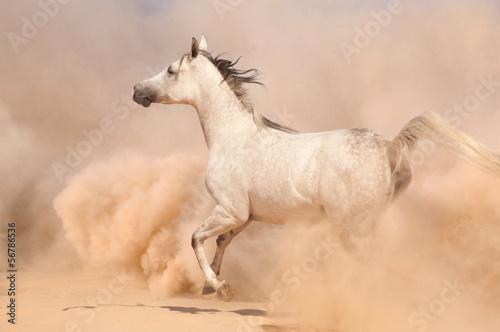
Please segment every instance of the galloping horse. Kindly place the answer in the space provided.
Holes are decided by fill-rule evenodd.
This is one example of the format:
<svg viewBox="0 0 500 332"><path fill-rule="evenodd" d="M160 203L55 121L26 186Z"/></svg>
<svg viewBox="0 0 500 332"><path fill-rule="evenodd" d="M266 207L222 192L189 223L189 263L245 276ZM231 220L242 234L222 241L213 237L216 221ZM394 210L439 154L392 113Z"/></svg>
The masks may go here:
<svg viewBox="0 0 500 332"><path fill-rule="evenodd" d="M253 221L282 224L298 219L325 217L333 222L345 247L356 251L362 240L370 237L376 220L387 204L407 187L411 180L410 157L417 143L422 138L431 139L471 163L495 174L500 174L500 156L445 121L437 113L426 113L411 120L394 139L390 139L367 129L349 129L315 133L300 133L271 121L254 111L243 85L247 83L256 83L257 70L236 70L233 62L218 57L214 58L207 51L207 39L203 34L200 43L193 37L190 51L159 74L135 85L133 100L147 108L152 103L193 105L198 114L209 153L206 175L206 187L217 204L211 214L192 236L192 245L205 279L204 294L216 291L223 300L230 301L233 295L231 287L224 281L218 280L223 254L232 239ZM204 241L218 235L215 256L211 265L207 261L203 246Z"/></svg>

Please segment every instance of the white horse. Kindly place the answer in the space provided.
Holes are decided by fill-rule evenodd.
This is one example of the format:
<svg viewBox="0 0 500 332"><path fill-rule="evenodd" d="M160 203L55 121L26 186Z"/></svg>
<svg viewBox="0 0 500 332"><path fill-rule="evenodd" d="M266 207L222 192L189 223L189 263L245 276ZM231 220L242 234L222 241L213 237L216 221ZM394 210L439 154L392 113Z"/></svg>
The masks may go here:
<svg viewBox="0 0 500 332"><path fill-rule="evenodd" d="M339 237L348 249L357 250L363 239L370 237L375 222L385 206L408 186L411 179L410 156L420 138L431 139L473 164L496 174L500 174L500 156L449 124L435 113L426 113L411 120L393 140L366 129L351 129L302 134L273 122L254 111L243 87L243 83L256 83L256 70L241 71L234 68L235 63L218 57L214 58L207 51L207 40L203 34L199 43L193 37L190 51L159 74L135 85L133 100L147 108L152 103L192 105L197 111L209 152L206 174L206 185L216 204L210 216L192 235L192 245L205 279L204 294L216 291L223 300L230 301L234 293L226 282L217 280L224 251L233 238L252 221L282 224L298 219L326 217L335 224ZM203 246L204 241L218 235L215 257L211 265L207 261Z"/></svg>

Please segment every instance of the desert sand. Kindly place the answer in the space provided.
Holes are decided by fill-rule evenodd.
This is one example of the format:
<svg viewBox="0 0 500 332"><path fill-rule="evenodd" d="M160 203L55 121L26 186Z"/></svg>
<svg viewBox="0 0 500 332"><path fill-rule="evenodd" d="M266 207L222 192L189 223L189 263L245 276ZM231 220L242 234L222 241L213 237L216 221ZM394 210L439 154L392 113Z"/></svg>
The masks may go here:
<svg viewBox="0 0 500 332"><path fill-rule="evenodd" d="M1 320L2 331L139 331L250 331L250 327L258 328L271 323L263 317L267 314L259 303L234 300L228 304L212 296L201 297L191 296L182 296L166 299L155 299L144 282L140 282L132 276L122 275L109 278L79 273L56 273L52 271L40 272L27 271L18 273L19 287L18 307L15 326L7 323L5 319ZM4 304L8 296L2 295L0 299Z"/></svg>

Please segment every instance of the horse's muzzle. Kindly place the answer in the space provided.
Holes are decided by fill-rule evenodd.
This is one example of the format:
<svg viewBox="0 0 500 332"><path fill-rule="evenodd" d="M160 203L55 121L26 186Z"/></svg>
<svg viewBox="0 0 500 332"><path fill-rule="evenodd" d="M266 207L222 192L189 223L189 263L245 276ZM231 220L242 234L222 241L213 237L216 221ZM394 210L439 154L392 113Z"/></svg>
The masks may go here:
<svg viewBox="0 0 500 332"><path fill-rule="evenodd" d="M149 107L152 102L149 98L145 97L137 97L134 93L133 99L135 102L145 107Z"/></svg>
<svg viewBox="0 0 500 332"><path fill-rule="evenodd" d="M134 89L133 100L137 103L145 107L149 107L154 100L153 94L152 94L148 91L149 89L142 87L138 84L134 86Z"/></svg>

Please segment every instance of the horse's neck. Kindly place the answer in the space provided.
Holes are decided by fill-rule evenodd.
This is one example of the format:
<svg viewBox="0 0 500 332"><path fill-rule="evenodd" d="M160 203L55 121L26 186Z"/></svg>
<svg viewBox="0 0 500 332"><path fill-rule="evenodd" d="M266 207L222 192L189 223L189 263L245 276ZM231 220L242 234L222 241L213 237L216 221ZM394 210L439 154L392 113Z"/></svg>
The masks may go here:
<svg viewBox="0 0 500 332"><path fill-rule="evenodd" d="M198 113L205 138L209 150L218 148L239 140L243 140L257 130L257 128L253 119L253 114L247 110L233 92L224 84L218 84L216 88L209 92L201 94L200 99L195 107Z"/></svg>

